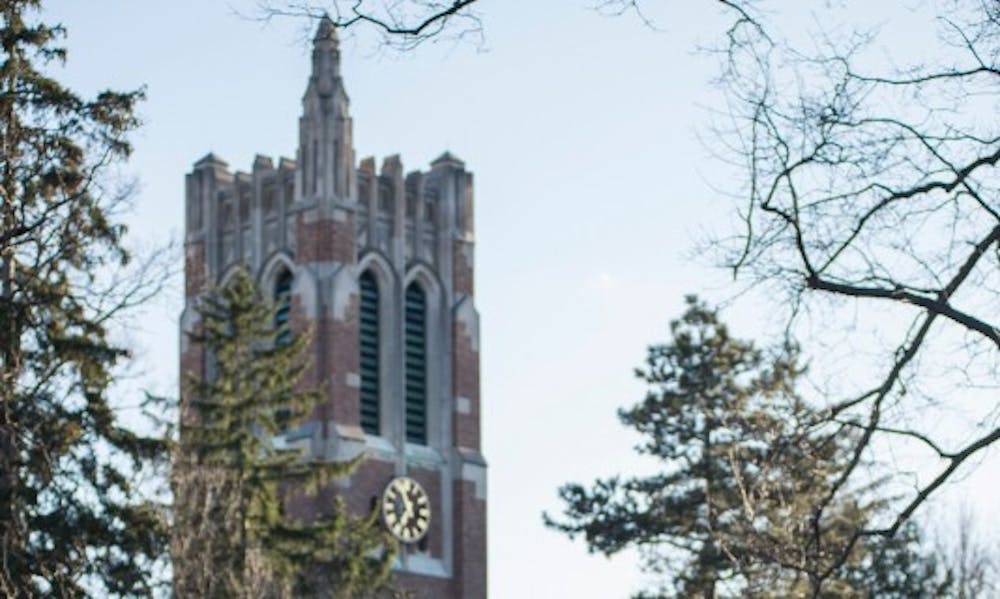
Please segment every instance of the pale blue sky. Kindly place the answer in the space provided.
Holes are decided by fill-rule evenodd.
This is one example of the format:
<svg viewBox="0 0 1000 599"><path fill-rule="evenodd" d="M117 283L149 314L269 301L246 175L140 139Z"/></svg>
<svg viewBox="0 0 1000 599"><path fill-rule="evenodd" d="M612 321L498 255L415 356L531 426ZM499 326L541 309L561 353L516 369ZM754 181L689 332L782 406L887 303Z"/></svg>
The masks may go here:
<svg viewBox="0 0 1000 599"><path fill-rule="evenodd" d="M610 560L585 554L584 546L543 528L540 513L558 508L555 493L560 484L642 467L631 449L636 440L617 423L615 409L639 400L644 390L630 375L650 343L665 338L667 320L678 315L684 293L699 292L716 299L726 297L725 275L692 250L709 229L726 232L733 205L715 189L726 185L727 170L711 156L708 106L719 102L708 81L716 73L714 59L693 52L698 42L714 42L726 23L713 2L677 1L655 15L662 32L647 30L634 17L606 18L589 11L590 0L482 0L485 51L468 44L431 44L407 55L375 51L367 39L349 38L341 44L358 156L400 154L407 169L424 168L446 148L465 160L476 177L477 303L482 316L482 370L484 450L489 463L489 585L493 598L624 597L643 584L631 554ZM236 169L249 170L254 154L293 156L309 60L299 21L276 21L267 27L238 18L229 6L252 8L253 2L97 0L51 2L51 16L69 27L67 80L79 89L148 87L148 101L140 108L144 122L129 169L143 184L131 222L133 235L152 242L181 237L184 176L195 160L212 150ZM151 387L176 394L177 320L181 305L176 290L150 308L135 335ZM760 304L740 307L737 330L756 333L764 321Z"/></svg>

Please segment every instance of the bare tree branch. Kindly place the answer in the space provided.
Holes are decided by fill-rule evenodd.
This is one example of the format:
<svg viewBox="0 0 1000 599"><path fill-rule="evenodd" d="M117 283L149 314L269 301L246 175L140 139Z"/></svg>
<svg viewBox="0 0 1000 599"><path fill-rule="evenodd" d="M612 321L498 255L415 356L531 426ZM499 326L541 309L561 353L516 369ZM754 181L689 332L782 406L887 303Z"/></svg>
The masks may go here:
<svg viewBox="0 0 1000 599"><path fill-rule="evenodd" d="M366 26L375 31L384 44L403 50L410 50L427 41L451 37L464 38L470 36L482 40L483 32L481 20L472 7L480 0L400 0L384 3L366 0L259 0L258 5L258 15L250 17L263 21L268 21L276 17L291 17L312 19L329 18L338 29L346 30Z"/></svg>
<svg viewBox="0 0 1000 599"><path fill-rule="evenodd" d="M878 447L911 438L941 463L922 486L899 501L889 525L855 530L845 551L824 570L810 573L818 597L825 580L846 563L850 550L864 537L894 535L969 458L998 441L993 403L964 416L971 424L959 449L929 423L914 416L921 387L941 376L959 376L966 388L993 389L1000 387L996 365L1000 359L1000 325L995 308L1000 298L1000 126L986 116L1000 104L1000 4L975 0L956 0L948 12L925 15L937 24L939 50L931 63L907 63L905 58L875 59L869 50L879 33L839 29L837 21L818 19L812 47L800 48L767 30L770 23L754 14L754 24L763 31L742 30L723 46L720 82L727 96L732 124L721 134L743 170L742 235L724 250L735 277L781 291L788 307L788 330L793 330L803 307L849 305L876 322L871 329L897 340L882 348L873 384L858 382L857 388L830 398L820 417L807 425L810 430L828 430L827 439L840 438L851 430L851 458L823 500L814 505L810 543L819 551L831 533L828 508L858 492L871 476L901 476L884 462L872 471L869 458L879 461ZM944 405L965 399L957 393L937 399ZM962 343L942 356L942 343ZM933 13L939 7L923 6L913 9Z"/></svg>

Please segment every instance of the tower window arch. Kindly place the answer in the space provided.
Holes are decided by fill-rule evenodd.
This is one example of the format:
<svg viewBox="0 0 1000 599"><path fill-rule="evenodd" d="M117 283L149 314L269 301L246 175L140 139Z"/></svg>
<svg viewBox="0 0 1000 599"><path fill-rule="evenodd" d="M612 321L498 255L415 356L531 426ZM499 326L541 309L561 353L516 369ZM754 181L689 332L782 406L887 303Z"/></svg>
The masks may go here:
<svg viewBox="0 0 1000 599"><path fill-rule="evenodd" d="M362 428L367 434L379 435L380 362L379 358L380 342L379 290L377 282L371 271L366 271L359 277L360 297L360 394L360 422Z"/></svg>
<svg viewBox="0 0 1000 599"><path fill-rule="evenodd" d="M405 327L405 430L406 440L411 443L426 444L427 440L427 304L425 291L414 281L405 290Z"/></svg>
<svg viewBox="0 0 1000 599"><path fill-rule="evenodd" d="M290 320L291 314L291 293L293 281L293 277L290 271L285 269L280 272L275 282L273 298L275 303L275 314L274 318L277 331L275 341L279 344L286 344L290 342L292 337Z"/></svg>

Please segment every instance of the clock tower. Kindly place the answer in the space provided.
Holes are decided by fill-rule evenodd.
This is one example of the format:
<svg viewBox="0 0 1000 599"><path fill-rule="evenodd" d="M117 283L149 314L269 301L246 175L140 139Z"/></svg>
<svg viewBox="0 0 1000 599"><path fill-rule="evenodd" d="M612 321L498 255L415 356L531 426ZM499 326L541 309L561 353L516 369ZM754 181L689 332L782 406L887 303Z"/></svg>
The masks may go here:
<svg viewBox="0 0 1000 599"><path fill-rule="evenodd" d="M197 313L191 306L201 294L241 266L255 274L261 289L277 303L277 316L295 331L312 330L307 382L324 390L325 399L308 421L276 441L301 447L321 459L345 460L364 453L365 459L354 475L288 507L303 516L329 511L335 495L343 496L356 515L378 510L389 531L402 541L395 580L416 598L477 598L486 597L486 465L480 447L479 328L474 298L473 178L463 162L446 151L424 171L405 172L399 156L355 161L348 96L341 76L339 45L333 23L323 18L313 39L312 68L303 98L296 159L256 156L249 171L231 171L227 163L211 153L195 163L186 178L185 307L181 320L182 333L197 327ZM207 375L207 357L182 334L180 357L182 374Z"/></svg>

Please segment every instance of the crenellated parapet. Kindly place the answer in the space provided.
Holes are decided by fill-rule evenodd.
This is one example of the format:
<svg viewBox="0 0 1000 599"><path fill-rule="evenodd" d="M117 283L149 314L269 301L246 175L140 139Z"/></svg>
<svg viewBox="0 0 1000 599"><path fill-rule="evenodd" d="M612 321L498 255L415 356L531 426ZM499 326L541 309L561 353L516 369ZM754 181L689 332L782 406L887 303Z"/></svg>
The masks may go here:
<svg viewBox="0 0 1000 599"><path fill-rule="evenodd" d="M391 257L399 252L404 264L422 262L436 268L450 263L451 239L458 238L472 240L471 204L464 201L467 195L471 199L472 176L463 168L465 164L446 153L432 163L429 171L412 171L405 174L399 156L390 156L384 160L380 172L375 172L375 159L370 157L362 160L356 174L358 185L355 225L358 252L377 251Z"/></svg>
<svg viewBox="0 0 1000 599"><path fill-rule="evenodd" d="M269 157L256 155L250 172L231 172L227 163L212 153L197 161L187 177L186 195L187 221L186 246L202 253L203 271L198 284L188 289L188 296L202 291L204 284L216 284L234 267L241 265L256 273L268 258L278 252L295 253L295 190L296 162L286 158L279 159L277 169Z"/></svg>
<svg viewBox="0 0 1000 599"><path fill-rule="evenodd" d="M418 262L437 268L449 266L457 246L465 263L457 266L462 271L472 268L465 247L473 242L472 207L472 174L466 171L463 163L448 152L432 162L430 170L405 173L399 155L387 157L376 174L374 157L362 159L352 178L355 186L337 205L337 209L351 212L355 228L354 242L357 255L376 250L387 256L399 255L403 266ZM302 180L298 162L280 157L276 169L272 158L256 154L250 172L231 172L227 163L212 153L197 161L187 179L187 241L189 245L203 245L206 282L216 283L234 267L241 265L256 273L276 252L296 256L297 220L300 214L318 210L321 201L296 192L296 181ZM461 293L471 293L471 285L461 284Z"/></svg>

